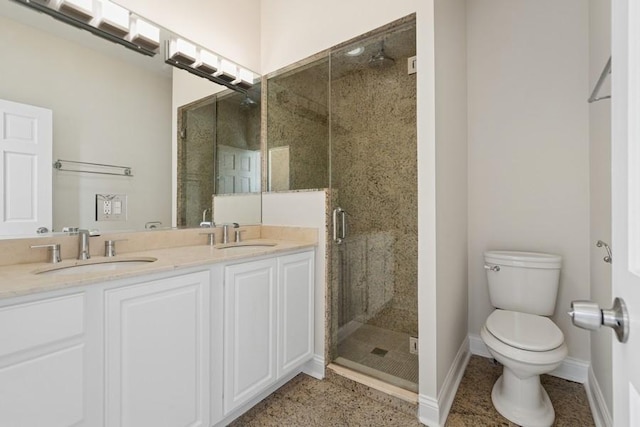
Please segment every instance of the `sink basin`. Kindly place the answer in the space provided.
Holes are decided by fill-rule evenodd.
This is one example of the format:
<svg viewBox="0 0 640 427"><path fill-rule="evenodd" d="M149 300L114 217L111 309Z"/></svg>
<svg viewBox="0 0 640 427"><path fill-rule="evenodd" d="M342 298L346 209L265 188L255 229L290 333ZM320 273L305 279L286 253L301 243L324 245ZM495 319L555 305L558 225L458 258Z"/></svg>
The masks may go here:
<svg viewBox="0 0 640 427"><path fill-rule="evenodd" d="M151 263L156 261L158 259L149 257L150 258L136 258L109 260L105 261L103 260L92 262L51 268L46 270L36 272L36 274L43 275L69 275L85 273L112 271L117 271L124 270Z"/></svg>

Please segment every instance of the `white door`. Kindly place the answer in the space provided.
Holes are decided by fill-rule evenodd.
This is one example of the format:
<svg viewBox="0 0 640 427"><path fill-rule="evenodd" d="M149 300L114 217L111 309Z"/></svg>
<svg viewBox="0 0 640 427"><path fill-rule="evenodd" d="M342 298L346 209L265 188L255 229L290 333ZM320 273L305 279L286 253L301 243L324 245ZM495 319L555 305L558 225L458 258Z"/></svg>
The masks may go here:
<svg viewBox="0 0 640 427"><path fill-rule="evenodd" d="M615 427L640 426L640 310L640 3L636 0L616 0L612 2L612 181L613 276L613 295L621 298L626 302L630 318L630 330L628 342L624 345L613 338L613 414Z"/></svg>
<svg viewBox="0 0 640 427"><path fill-rule="evenodd" d="M52 110L13 102L0 99L0 235L34 234L39 227L52 228Z"/></svg>
<svg viewBox="0 0 640 427"><path fill-rule="evenodd" d="M260 162L259 151L246 150L223 145L218 145L217 153L218 159L218 170L217 174L218 184L217 194L247 193L260 191Z"/></svg>

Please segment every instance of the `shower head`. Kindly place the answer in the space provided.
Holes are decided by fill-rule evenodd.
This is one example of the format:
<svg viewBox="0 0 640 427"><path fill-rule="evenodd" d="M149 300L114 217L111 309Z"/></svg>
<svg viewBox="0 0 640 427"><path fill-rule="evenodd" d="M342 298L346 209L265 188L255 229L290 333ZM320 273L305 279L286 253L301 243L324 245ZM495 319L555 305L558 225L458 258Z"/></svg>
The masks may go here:
<svg viewBox="0 0 640 427"><path fill-rule="evenodd" d="M258 105L258 103L250 97L248 96L250 95L245 95L245 98L241 101L239 105L242 110L247 110L252 109Z"/></svg>
<svg viewBox="0 0 640 427"><path fill-rule="evenodd" d="M385 68L390 66L394 64L395 60L387 55L384 50L384 42L382 40L380 50L369 59L368 63L370 67L375 68Z"/></svg>

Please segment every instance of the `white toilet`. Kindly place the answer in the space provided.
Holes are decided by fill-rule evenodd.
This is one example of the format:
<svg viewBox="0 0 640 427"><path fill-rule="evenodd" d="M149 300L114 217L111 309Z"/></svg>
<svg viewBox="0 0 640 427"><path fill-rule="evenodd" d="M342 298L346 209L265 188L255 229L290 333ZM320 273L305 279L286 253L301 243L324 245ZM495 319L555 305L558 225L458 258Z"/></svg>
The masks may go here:
<svg viewBox="0 0 640 427"><path fill-rule="evenodd" d="M496 309L488 317L481 331L481 337L494 358L503 365L503 373L493 386L492 401L498 412L511 421L524 427L551 426L555 418L554 410L547 393L541 385L539 376L555 370L567 355L567 348L562 331L547 317L554 313L559 283L561 257L557 255L529 252L501 251L486 251L484 256L491 302Z"/></svg>

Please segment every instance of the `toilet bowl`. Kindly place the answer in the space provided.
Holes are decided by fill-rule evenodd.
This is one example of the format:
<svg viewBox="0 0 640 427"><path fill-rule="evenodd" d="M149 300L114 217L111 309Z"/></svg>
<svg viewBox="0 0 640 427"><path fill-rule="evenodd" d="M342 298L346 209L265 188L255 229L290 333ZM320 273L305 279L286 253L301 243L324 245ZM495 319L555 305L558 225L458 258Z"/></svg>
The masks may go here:
<svg viewBox="0 0 640 427"><path fill-rule="evenodd" d="M503 365L503 374L496 382L492 390L492 401L497 411L506 418L522 426L529 427L547 427L553 425L555 413L547 393L540 383L540 375L553 371L562 363L568 352L562 332L546 317L497 309L490 315L481 331L481 336L492 356Z"/></svg>
<svg viewBox="0 0 640 427"><path fill-rule="evenodd" d="M503 365L503 373L493 386L492 401L497 411L510 421L525 427L547 427L553 425L555 413L548 395L540 383L540 375L553 371L562 363L568 352L562 331L547 317L553 314L558 287L561 258L557 255L526 252L489 251L484 254L492 305L497 308L490 314L481 330L481 337L493 357Z"/></svg>

